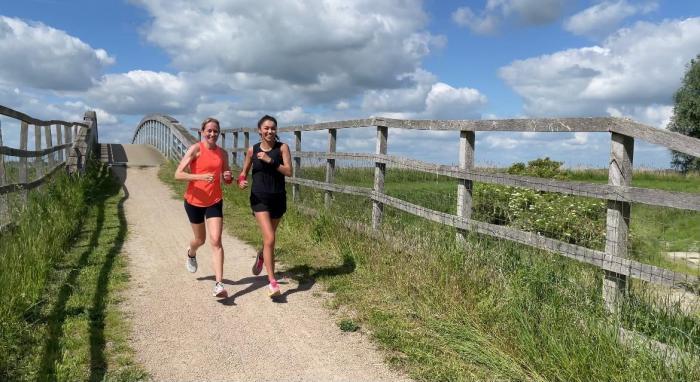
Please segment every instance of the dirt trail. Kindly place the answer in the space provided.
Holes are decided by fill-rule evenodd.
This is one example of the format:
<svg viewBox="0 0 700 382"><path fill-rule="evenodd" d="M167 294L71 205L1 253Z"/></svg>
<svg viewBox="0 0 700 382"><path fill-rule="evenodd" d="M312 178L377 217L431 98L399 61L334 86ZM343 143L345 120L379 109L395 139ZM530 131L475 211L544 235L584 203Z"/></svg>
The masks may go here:
<svg viewBox="0 0 700 382"><path fill-rule="evenodd" d="M225 253L224 281L230 297L226 299L211 298L213 284L210 251L207 243L198 253L199 269L194 275L185 270L185 250L191 231L181 201L170 197L171 191L157 179L157 168L115 167L115 171L122 172L128 194L125 211L129 227L129 235L123 251L128 256L131 279L124 306L133 328L130 343L136 350L136 357L157 381L272 381L391 381L408 379L390 370L383 362L381 355L362 334L341 332L320 297L314 296L315 286L308 290L294 291L296 284L283 285L283 291L288 291L281 303L272 302L266 295L266 276L251 276L250 269L256 250L224 232L223 241Z"/></svg>

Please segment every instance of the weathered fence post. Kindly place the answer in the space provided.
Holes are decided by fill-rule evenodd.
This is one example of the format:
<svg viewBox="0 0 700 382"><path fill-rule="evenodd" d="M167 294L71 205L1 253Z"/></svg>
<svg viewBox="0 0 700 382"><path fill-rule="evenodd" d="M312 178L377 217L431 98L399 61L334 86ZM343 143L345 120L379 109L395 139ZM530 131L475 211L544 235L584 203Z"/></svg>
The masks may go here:
<svg viewBox="0 0 700 382"><path fill-rule="evenodd" d="M298 131L294 131L295 141L295 150L298 154L293 158L293 178L301 177L301 159L300 155L301 149L301 130L296 130ZM292 188L293 194L293 201L298 202L300 195L300 187L298 184L294 184Z"/></svg>
<svg viewBox="0 0 700 382"><path fill-rule="evenodd" d="M233 132L233 138L232 159L233 168L238 167L238 132Z"/></svg>
<svg viewBox="0 0 700 382"><path fill-rule="evenodd" d="M53 146L53 142L51 130L51 125L45 125L44 127L44 131L46 147L47 149L51 149ZM48 165L47 173L51 171L55 165L55 161L54 157L55 153L52 152L47 155L47 159Z"/></svg>
<svg viewBox="0 0 700 382"><path fill-rule="evenodd" d="M64 125L65 137L65 142L68 143L73 143L72 125ZM73 145L70 145L65 148L65 159L67 163L69 158L72 146Z"/></svg>
<svg viewBox="0 0 700 382"><path fill-rule="evenodd" d="M5 194L0 194L0 228L9 220L9 212L8 199ZM5 167L4 156L2 152L0 152L0 187L4 186L6 183ZM4 146L3 145L2 132L2 121L0 121L0 147Z"/></svg>
<svg viewBox="0 0 700 382"><path fill-rule="evenodd" d="M249 148L250 142L249 132L248 131L244 131L244 147L246 154L248 149Z"/></svg>
<svg viewBox="0 0 700 382"><path fill-rule="evenodd" d="M226 133L221 133L221 148L224 149L224 154L226 154L226 164L232 163L229 161L228 152L227 150L226 152Z"/></svg>
<svg viewBox="0 0 700 382"><path fill-rule="evenodd" d="M459 168L462 170L470 170L474 167L475 132L471 131L460 131L459 162ZM472 192L473 184L471 180L459 179L457 191L457 216L467 219L471 219L472 207ZM466 230L457 229L457 240L462 241L466 240Z"/></svg>
<svg viewBox="0 0 700 382"><path fill-rule="evenodd" d="M61 125L57 124L56 126L55 124L56 134L56 145L59 146L64 144L62 133ZM57 160L60 164L64 162L64 151L59 149L56 153Z"/></svg>
<svg viewBox="0 0 700 382"><path fill-rule="evenodd" d="M43 162L43 156L34 156L35 174L34 179L38 179L42 177L44 173ZM41 126L34 125L34 148L36 152L42 150L41 139Z"/></svg>
<svg viewBox="0 0 700 382"><path fill-rule="evenodd" d="M19 183L28 183L28 162L27 157L19 157L19 167L18 171L19 179ZM20 130L20 150L27 150L28 146L28 131L29 127L27 123L22 120ZM26 204L28 195L28 191L25 187L21 192L23 203Z"/></svg>
<svg viewBox="0 0 700 382"><path fill-rule="evenodd" d="M605 249L606 255L614 256L618 258L626 258L630 217L630 203L621 201L607 200L606 245ZM634 138L616 133L611 134L611 153L609 169L609 179L608 184L614 186L630 186L632 179L632 170L634 143ZM606 309L611 313L618 313L620 295L626 292L627 284L626 275L606 270L603 282L603 296ZM623 264L618 264L613 260L606 258L606 266L623 266Z"/></svg>
<svg viewBox="0 0 700 382"><path fill-rule="evenodd" d="M335 171L335 158L327 158L326 165L325 183L334 183ZM332 154L336 152L336 143L337 129L328 129L328 148L327 153ZM326 209L330 208L332 200L332 192L327 190L326 189L324 197L324 205Z"/></svg>
<svg viewBox="0 0 700 382"><path fill-rule="evenodd" d="M386 163L375 162L374 183L373 192L376 194L383 194L386 169ZM376 154L382 156L386 155L387 151L388 127L384 126L377 126ZM383 203L373 199L372 222L372 228L377 231L381 225L383 214Z"/></svg>

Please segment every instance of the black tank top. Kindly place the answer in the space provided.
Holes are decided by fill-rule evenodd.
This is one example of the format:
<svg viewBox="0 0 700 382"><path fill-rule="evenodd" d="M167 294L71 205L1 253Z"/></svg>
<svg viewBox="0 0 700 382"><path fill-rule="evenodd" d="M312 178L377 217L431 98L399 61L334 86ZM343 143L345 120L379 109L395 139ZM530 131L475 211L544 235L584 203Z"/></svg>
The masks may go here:
<svg viewBox="0 0 700 382"><path fill-rule="evenodd" d="M257 158L257 153L263 151L260 147L260 142L253 145L252 168L252 187L251 191L256 194L266 194L285 193L285 182L284 175L277 170L277 164L269 164ZM274 146L267 154L273 159L273 163L283 164L281 149L282 143L277 141Z"/></svg>

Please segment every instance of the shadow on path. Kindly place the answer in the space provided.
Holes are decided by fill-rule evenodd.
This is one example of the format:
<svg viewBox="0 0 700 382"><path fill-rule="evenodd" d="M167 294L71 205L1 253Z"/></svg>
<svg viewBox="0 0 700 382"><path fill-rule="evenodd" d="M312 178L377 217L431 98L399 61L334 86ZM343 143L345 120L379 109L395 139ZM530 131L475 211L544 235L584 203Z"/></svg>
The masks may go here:
<svg viewBox="0 0 700 382"><path fill-rule="evenodd" d="M91 255L100 247L100 237L104 232L105 210L107 199L119 192L119 188L113 185L105 167L95 175L97 179L89 196L89 203L95 205L97 210L94 229L90 232L83 232L90 235L87 245L79 247L83 250L76 262L65 268L66 264L55 268L71 269L61 285L55 302L51 311L46 318L47 332L43 354L41 360L39 377L54 380L56 373L56 365L62 361L61 341L64 336L63 327L67 317L85 313L84 309L76 308L66 309L68 303L76 288L80 274L89 264ZM107 366L104 353L105 344L104 333L104 323L109 277L113 267L115 257L120 252L127 230L123 205L128 196L128 191L123 188L125 194L118 203L119 226L117 234L112 246L107 252L99 274L91 308L88 311L90 322L90 381L100 381L104 379ZM123 186L123 181L127 176L123 167L124 174L115 174Z"/></svg>
<svg viewBox="0 0 700 382"><path fill-rule="evenodd" d="M320 277L328 277L348 274L354 272L356 265L354 259L349 256L345 256L341 265L330 267L315 268L307 265L299 265L281 272L282 278L290 278L294 280L298 283L297 287L285 290L280 296L272 298L272 301L279 303L287 303L287 297L291 294L310 290L316 282L316 279ZM256 290L268 286L268 281L267 276L252 276L243 278L237 281L233 281L229 279L222 279L222 282L227 285L248 285L247 287L227 297L218 299L218 302L224 305L231 306L235 305L236 298L252 292ZM198 277L197 280L202 281L207 280L211 281L215 280L214 274L208 276ZM279 284L285 284L281 280Z"/></svg>

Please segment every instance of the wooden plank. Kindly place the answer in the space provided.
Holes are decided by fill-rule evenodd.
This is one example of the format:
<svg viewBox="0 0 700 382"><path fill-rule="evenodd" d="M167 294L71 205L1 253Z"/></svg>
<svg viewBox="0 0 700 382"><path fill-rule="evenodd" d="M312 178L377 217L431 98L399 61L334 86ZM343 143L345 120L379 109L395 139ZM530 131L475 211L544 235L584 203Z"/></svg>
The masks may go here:
<svg viewBox="0 0 700 382"><path fill-rule="evenodd" d="M472 131L460 131L459 166L459 170L469 170L473 168L474 164L475 140L475 133ZM473 185L471 180L463 179L459 179L457 190L457 216L468 219L471 219L472 207L472 191ZM461 241L466 240L466 231L462 230L458 230L457 239Z"/></svg>
<svg viewBox="0 0 700 382"><path fill-rule="evenodd" d="M689 290L700 281L697 277L669 270L608 254L580 246L545 237L533 232L529 232L509 227L482 222L432 210L380 193L368 188L340 185L299 178L286 178L287 182L313 188L359 196L364 196L381 203L429 220L463 230L468 230L491 236L516 242L537 248L557 253L565 257L609 271L648 282Z"/></svg>
<svg viewBox="0 0 700 382"><path fill-rule="evenodd" d="M655 128L638 123L628 119L617 118L610 131L616 133L640 139L650 143L660 145L696 157L700 157L700 139L691 137L678 133L662 129Z"/></svg>
<svg viewBox="0 0 700 382"><path fill-rule="evenodd" d="M64 144L45 149L37 150L23 150L4 146L0 146L0 154L5 154L3 155L24 158L30 158L41 157L64 149L72 145L69 143Z"/></svg>
<svg viewBox="0 0 700 382"><path fill-rule="evenodd" d="M374 180L373 189L375 193L383 193L384 191L385 176L386 170L386 164L378 161L375 163ZM386 155L387 151L388 127L384 126L377 126L376 131L376 149L375 151L376 155ZM375 230L379 230L381 226L383 215L383 204L377 200L373 200L372 217L372 228Z"/></svg>
<svg viewBox="0 0 700 382"><path fill-rule="evenodd" d="M593 265L602 269L639 279L645 281L688 290L694 284L698 282L698 277L668 270L594 250L538 235L534 233L503 226L461 218L457 216L435 211L419 206L382 194L372 193L372 198L377 199L387 205L429 220L451 226L521 243L537 248L558 253L566 257L585 263Z"/></svg>
<svg viewBox="0 0 700 382"><path fill-rule="evenodd" d="M57 157L59 162L63 162L64 160L64 153L63 151L65 143L63 140L62 127L59 125L55 125L56 133L56 143L58 148L59 146L59 150L56 154Z"/></svg>
<svg viewBox="0 0 700 382"><path fill-rule="evenodd" d="M301 176L301 158L296 155L293 159L293 173L292 177L297 178ZM294 131L295 141L295 152L301 152L302 148L301 144L302 140L301 131ZM300 188L298 184L294 184L292 189L293 195L293 201L297 202L300 197Z"/></svg>
<svg viewBox="0 0 700 382"><path fill-rule="evenodd" d="M627 258L627 251L631 205L627 202L614 200L607 200L606 239L605 253L611 258ZM630 187L632 180L632 170L634 142L634 138L616 133L611 133L611 147L609 173L609 185ZM603 287L603 296L607 310L612 313L618 313L620 296L626 292L627 285L626 274L609 270L604 274Z"/></svg>
<svg viewBox="0 0 700 382"><path fill-rule="evenodd" d="M326 160L326 164L325 183L334 183L335 171L335 159L330 158ZM328 129L328 153L330 154L336 152L336 143L337 129ZM326 209L329 209L331 204L332 198L332 194L329 190L324 193L324 205Z"/></svg>
<svg viewBox="0 0 700 382"><path fill-rule="evenodd" d="M400 157L361 153L338 153L330 154L323 152L304 152L294 151L291 156L303 158L313 158L322 159L331 158L343 160L373 161L389 164L400 168L409 169L456 178L492 184L532 189L540 191L555 192L570 195L628 202L634 202L646 204L687 210L700 211L700 194L631 187L618 186L572 181L563 181L550 179L490 172L476 169L463 169L453 166L441 165Z"/></svg>
<svg viewBox="0 0 700 382"><path fill-rule="evenodd" d="M324 190L352 195L368 197L371 195L373 190L368 188L327 183L308 179L298 178L285 178L286 182L297 185L310 187L322 190Z"/></svg>
<svg viewBox="0 0 700 382"><path fill-rule="evenodd" d="M51 130L51 126L49 125L44 126L45 145L46 149L49 149L53 147ZM52 152L47 155L48 168L53 168L55 164L55 160L53 152Z"/></svg>
<svg viewBox="0 0 700 382"><path fill-rule="evenodd" d="M72 148L73 142L72 126L63 126L65 134L65 138L67 146L65 149L65 159L67 163L70 154Z"/></svg>
<svg viewBox="0 0 700 382"><path fill-rule="evenodd" d="M19 183L28 183L28 162L26 157L20 157L19 159L18 178ZM20 150L26 151L28 147L28 130L29 128L27 122L22 121L20 124ZM21 193L23 202L26 203L28 195L26 189Z"/></svg>
<svg viewBox="0 0 700 382"><path fill-rule="evenodd" d="M0 195L4 195L9 193L20 192L24 192L38 187L44 183L48 180L58 171L63 168L63 163L59 163L48 171L48 172L41 177L30 182L17 183L7 184L0 187Z"/></svg>
<svg viewBox="0 0 700 382"><path fill-rule="evenodd" d="M44 173L43 158L44 157L38 156L34 158L34 165L36 173L36 178L43 177ZM41 127L34 125L34 143L35 151L42 151L41 142Z"/></svg>
<svg viewBox="0 0 700 382"><path fill-rule="evenodd" d="M0 195L0 225L4 226L4 225L8 224L10 211L7 197L4 195ZM6 182L5 164L4 156L0 151L0 188L5 186ZM2 129L2 122L0 119L0 148L3 144ZM2 228L0 226L0 232L2 232Z"/></svg>
<svg viewBox="0 0 700 382"><path fill-rule="evenodd" d="M74 125L87 126L86 124L78 122L70 122L59 120L42 120L31 117L26 114L20 112L1 105L0 106L0 115L4 115L18 120L26 123L38 126L43 126L55 124L65 125L69 126Z"/></svg>
<svg viewBox="0 0 700 382"><path fill-rule="evenodd" d="M238 132L232 132L233 136L233 146L231 151L232 153L233 159L232 157L234 167L238 167Z"/></svg>
<svg viewBox="0 0 700 382"><path fill-rule="evenodd" d="M677 133L651 127L624 118L610 117L572 118L507 119L497 120L405 120L376 117L372 118L299 125L280 128L279 132L310 131L332 129L352 128L370 126L386 126L392 128L443 131L447 130L458 131L500 131L523 132L613 132L644 140L650 143L656 144L697 157L700 156L700 139L685 136ZM254 132L255 128L224 129L228 132Z"/></svg>

